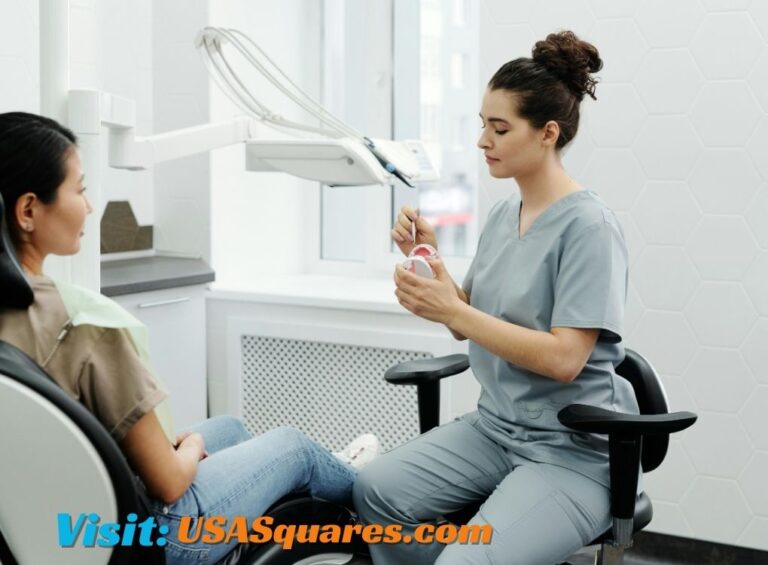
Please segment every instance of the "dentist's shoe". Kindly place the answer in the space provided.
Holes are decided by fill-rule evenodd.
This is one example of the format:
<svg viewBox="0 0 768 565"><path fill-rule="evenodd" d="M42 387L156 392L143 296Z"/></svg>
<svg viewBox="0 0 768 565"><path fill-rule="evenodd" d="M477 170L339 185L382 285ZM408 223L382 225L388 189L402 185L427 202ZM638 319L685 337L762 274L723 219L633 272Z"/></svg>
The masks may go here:
<svg viewBox="0 0 768 565"><path fill-rule="evenodd" d="M342 461L358 469L360 469L381 454L381 446L377 437L372 434L363 434L351 442L345 449L340 452L334 452L333 454Z"/></svg>

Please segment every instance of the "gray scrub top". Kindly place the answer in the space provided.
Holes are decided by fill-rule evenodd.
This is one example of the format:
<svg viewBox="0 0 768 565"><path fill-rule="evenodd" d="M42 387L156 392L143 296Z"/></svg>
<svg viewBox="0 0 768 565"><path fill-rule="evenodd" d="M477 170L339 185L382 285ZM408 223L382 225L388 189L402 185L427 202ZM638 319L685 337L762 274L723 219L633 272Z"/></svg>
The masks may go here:
<svg viewBox="0 0 768 565"><path fill-rule="evenodd" d="M615 215L595 193L584 190L567 195L543 211L523 236L519 237L520 195L516 194L493 207L480 237L477 251L463 284L470 297L471 306L502 320L535 330L548 331L554 327L601 329L596 345L583 370L571 384L564 384L508 362L473 342L469 345L470 365L482 387L477 412L467 417L498 443L530 460L564 466L609 486L607 436L575 432L561 425L557 418L558 411L568 404L581 403L629 413L639 413L638 406L630 383L616 375L614 368L624 359L623 322L628 280L627 253L622 230Z"/></svg>

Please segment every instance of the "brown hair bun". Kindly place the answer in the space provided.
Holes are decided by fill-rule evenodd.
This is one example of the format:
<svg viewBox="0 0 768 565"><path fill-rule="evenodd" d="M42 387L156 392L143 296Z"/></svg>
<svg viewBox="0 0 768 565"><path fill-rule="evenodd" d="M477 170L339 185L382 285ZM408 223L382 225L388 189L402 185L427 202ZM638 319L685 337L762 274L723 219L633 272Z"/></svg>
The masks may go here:
<svg viewBox="0 0 768 565"><path fill-rule="evenodd" d="M543 40L537 41L532 51L532 59L557 76L581 101L586 93L594 99L597 80L589 75L600 70L603 64L596 47L588 42L581 40L571 31L564 31L557 33L551 33Z"/></svg>

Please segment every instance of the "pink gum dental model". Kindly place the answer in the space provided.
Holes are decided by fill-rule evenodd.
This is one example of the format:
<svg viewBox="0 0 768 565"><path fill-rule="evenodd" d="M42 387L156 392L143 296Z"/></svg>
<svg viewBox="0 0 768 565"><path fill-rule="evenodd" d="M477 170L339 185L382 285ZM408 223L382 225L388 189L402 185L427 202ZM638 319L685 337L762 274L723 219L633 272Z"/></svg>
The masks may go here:
<svg viewBox="0 0 768 565"><path fill-rule="evenodd" d="M414 247L409 254L408 258L402 264L403 268L420 276L427 278L434 278L434 272L427 259L433 259L438 257L436 249L428 244L421 244Z"/></svg>

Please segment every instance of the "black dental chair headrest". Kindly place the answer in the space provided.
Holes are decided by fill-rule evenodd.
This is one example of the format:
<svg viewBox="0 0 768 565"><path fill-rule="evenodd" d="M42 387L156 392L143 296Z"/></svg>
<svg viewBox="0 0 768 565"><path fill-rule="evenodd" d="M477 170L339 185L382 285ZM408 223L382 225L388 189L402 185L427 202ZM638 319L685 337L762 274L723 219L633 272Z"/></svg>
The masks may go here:
<svg viewBox="0 0 768 565"><path fill-rule="evenodd" d="M0 197L0 308L26 309L31 305L34 299L33 291L29 284L17 259L6 221L5 205L1 194Z"/></svg>

